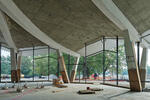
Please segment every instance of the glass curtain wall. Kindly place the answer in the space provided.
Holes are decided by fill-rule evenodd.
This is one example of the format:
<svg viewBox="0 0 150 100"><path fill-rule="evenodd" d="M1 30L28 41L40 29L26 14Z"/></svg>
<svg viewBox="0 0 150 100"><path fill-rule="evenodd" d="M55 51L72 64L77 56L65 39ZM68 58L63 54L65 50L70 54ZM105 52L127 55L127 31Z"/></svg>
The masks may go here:
<svg viewBox="0 0 150 100"><path fill-rule="evenodd" d="M21 66L21 81L33 81L33 52L32 47L31 49L27 49L23 51L22 51Z"/></svg>
<svg viewBox="0 0 150 100"><path fill-rule="evenodd" d="M11 80L11 62L10 49L3 46L1 46L1 82L10 82Z"/></svg>
<svg viewBox="0 0 150 100"><path fill-rule="evenodd" d="M35 62L34 67L34 79L35 81L48 80L49 70L48 59L49 61L48 54L49 53L48 49L49 51L48 47L45 47L41 48L35 47L34 56L34 64Z"/></svg>
<svg viewBox="0 0 150 100"><path fill-rule="evenodd" d="M98 53L94 54L87 55L87 60L86 62L88 78L85 80L88 82L99 82L107 84L123 86L129 86L129 82L126 59L125 52L124 44L124 40L123 39L111 38L105 38L105 42L102 41L103 47L104 48L100 48L100 51ZM85 78L82 76L83 72L85 63L84 60L84 56L83 59L83 65L78 67L78 70L77 79L79 79L79 74L80 76L80 83L82 80L85 81L83 78ZM87 53L88 51L88 45L87 47ZM101 45L100 43L99 45Z"/></svg>
<svg viewBox="0 0 150 100"><path fill-rule="evenodd" d="M51 80L58 78L56 77L60 77L61 73L60 75L60 71L58 59L57 51L53 49L50 49L49 60L50 58L50 66L49 71L50 69L49 73L50 71L49 76L49 80L50 80L53 81Z"/></svg>
<svg viewBox="0 0 150 100"><path fill-rule="evenodd" d="M20 50L22 53L21 70L21 72L22 76L21 81L45 81L49 80L51 81L55 78L57 78L57 76L59 73L59 67L57 54L56 50L47 46L42 46L44 47L35 47L22 50Z"/></svg>
<svg viewBox="0 0 150 100"><path fill-rule="evenodd" d="M102 77L103 73L102 75L103 71L102 66L102 53L98 53L100 54L97 54L93 56L88 57L87 60L88 74L88 81L97 82L98 81L102 81L103 77L102 79L103 75Z"/></svg>

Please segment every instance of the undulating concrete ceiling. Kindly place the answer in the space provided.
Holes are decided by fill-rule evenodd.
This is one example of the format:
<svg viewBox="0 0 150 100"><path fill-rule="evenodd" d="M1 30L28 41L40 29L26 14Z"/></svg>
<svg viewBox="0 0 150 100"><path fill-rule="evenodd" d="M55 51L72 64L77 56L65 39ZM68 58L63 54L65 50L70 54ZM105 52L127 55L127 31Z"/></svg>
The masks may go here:
<svg viewBox="0 0 150 100"><path fill-rule="evenodd" d="M0 43L7 45L5 44L7 44L1 31L0 32Z"/></svg>
<svg viewBox="0 0 150 100"><path fill-rule="evenodd" d="M108 37L119 35L122 31L106 17L92 2L91 0L13 0L16 4L22 11L35 25L49 36L54 40L64 46L72 50L76 51L84 47L84 43L89 42L100 39L103 36L110 36ZM39 45L43 45L43 44L32 37L27 34L30 34L25 31L18 25L15 22L11 21L11 30L13 38L17 46L18 47L25 46L24 42L28 41L31 43ZM38 43L31 42L30 40L36 41ZM28 44L27 47L29 46Z"/></svg>
<svg viewBox="0 0 150 100"><path fill-rule="evenodd" d="M17 48L26 48L36 46L44 46L45 44L41 42L41 41L37 39L33 36L31 35L27 32L21 27L10 18L6 15L5 14L7 21L11 34L12 38Z"/></svg>
<svg viewBox="0 0 150 100"><path fill-rule="evenodd" d="M123 13L129 20L137 30L138 31L140 35L146 31L150 29L150 0L113 0L113 1L119 8Z"/></svg>

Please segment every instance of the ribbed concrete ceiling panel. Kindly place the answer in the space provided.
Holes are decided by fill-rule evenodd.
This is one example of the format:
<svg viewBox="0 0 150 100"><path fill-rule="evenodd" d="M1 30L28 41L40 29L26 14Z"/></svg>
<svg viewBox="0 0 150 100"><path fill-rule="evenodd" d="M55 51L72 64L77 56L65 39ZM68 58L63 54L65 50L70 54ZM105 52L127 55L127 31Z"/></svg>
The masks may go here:
<svg viewBox="0 0 150 100"><path fill-rule="evenodd" d="M40 29L57 42L66 47L72 50L76 51L84 47L84 43L97 39L104 35L105 36L109 36L109 37L118 35L121 33L120 29L107 18L92 2L91 0L13 0L16 4L23 12L28 18L30 18L33 23Z"/></svg>

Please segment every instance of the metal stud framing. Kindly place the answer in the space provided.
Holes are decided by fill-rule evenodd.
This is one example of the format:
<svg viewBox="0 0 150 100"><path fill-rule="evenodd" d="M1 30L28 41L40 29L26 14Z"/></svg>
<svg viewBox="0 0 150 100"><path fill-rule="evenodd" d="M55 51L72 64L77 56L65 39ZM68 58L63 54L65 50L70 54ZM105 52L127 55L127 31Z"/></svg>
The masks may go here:
<svg viewBox="0 0 150 100"><path fill-rule="evenodd" d="M137 45L137 57L138 69L140 65L140 42L138 40Z"/></svg>
<svg viewBox="0 0 150 100"><path fill-rule="evenodd" d="M85 51L84 64L84 72L85 84L87 80L86 81L87 75L87 44L85 42Z"/></svg>
<svg viewBox="0 0 150 100"><path fill-rule="evenodd" d="M103 83L105 83L105 37L103 37Z"/></svg>
<svg viewBox="0 0 150 100"><path fill-rule="evenodd" d="M50 49L48 45L48 81L49 81L50 69Z"/></svg>
<svg viewBox="0 0 150 100"><path fill-rule="evenodd" d="M59 61L57 59L57 76L59 79L59 74L60 70Z"/></svg>
<svg viewBox="0 0 150 100"><path fill-rule="evenodd" d="M68 56L68 67L67 65L68 76L70 79L70 58L71 58L69 54Z"/></svg>
<svg viewBox="0 0 150 100"><path fill-rule="evenodd" d="M0 46L0 83L1 81L1 70L2 72L1 63L1 43Z"/></svg>
<svg viewBox="0 0 150 100"><path fill-rule="evenodd" d="M32 72L33 78L33 82L34 80L34 66L35 68L34 62L35 58L34 60L34 53L35 47L33 45L33 60L32 58L33 62L32 61L33 65L33 74Z"/></svg>
<svg viewBox="0 0 150 100"><path fill-rule="evenodd" d="M118 87L118 70L119 66L118 59L119 55L118 57L118 44L119 46L118 41L118 35L116 38L116 71L117 75L116 73L117 79L116 84Z"/></svg>

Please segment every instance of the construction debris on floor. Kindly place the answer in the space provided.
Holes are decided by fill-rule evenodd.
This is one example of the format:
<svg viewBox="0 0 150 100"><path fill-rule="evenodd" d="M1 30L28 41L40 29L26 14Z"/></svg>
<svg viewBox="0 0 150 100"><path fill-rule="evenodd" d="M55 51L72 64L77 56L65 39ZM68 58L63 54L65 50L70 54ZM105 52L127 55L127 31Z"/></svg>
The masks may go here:
<svg viewBox="0 0 150 100"><path fill-rule="evenodd" d="M27 88L25 89L29 88L27 84L27 82L25 82L25 85L24 83L23 88Z"/></svg>
<svg viewBox="0 0 150 100"><path fill-rule="evenodd" d="M87 90L96 91L103 91L103 89L97 88L93 88L87 87Z"/></svg>
<svg viewBox="0 0 150 100"><path fill-rule="evenodd" d="M65 90L56 90L54 91L51 92L54 93L63 91Z"/></svg>
<svg viewBox="0 0 150 100"><path fill-rule="evenodd" d="M2 87L2 90L7 90L9 88L5 86L6 87Z"/></svg>
<svg viewBox="0 0 150 100"><path fill-rule="evenodd" d="M44 84L43 83L40 85L37 83L36 89L40 89L44 88Z"/></svg>
<svg viewBox="0 0 150 100"><path fill-rule="evenodd" d="M145 88L144 90L143 88L143 92L150 92L150 88Z"/></svg>
<svg viewBox="0 0 150 100"><path fill-rule="evenodd" d="M7 82L6 82L4 87L0 88L3 90L7 90L8 89Z"/></svg>
<svg viewBox="0 0 150 100"><path fill-rule="evenodd" d="M62 84L64 83L59 79L53 79L53 85L59 88L67 88L67 86Z"/></svg>
<svg viewBox="0 0 150 100"><path fill-rule="evenodd" d="M19 92L23 92L24 91L23 88L17 87L16 91Z"/></svg>
<svg viewBox="0 0 150 100"><path fill-rule="evenodd" d="M87 90L80 90L76 93L81 94L95 94L97 90L98 91L103 91L103 89L97 88L93 88L87 87Z"/></svg>
<svg viewBox="0 0 150 100"><path fill-rule="evenodd" d="M27 89L28 88L30 88L26 85L28 84L24 84L24 86L23 87Z"/></svg>
<svg viewBox="0 0 150 100"><path fill-rule="evenodd" d="M95 91L87 90L80 90L76 93L81 94L95 94Z"/></svg>
<svg viewBox="0 0 150 100"><path fill-rule="evenodd" d="M53 85L63 84L63 82L59 79L53 79Z"/></svg>

